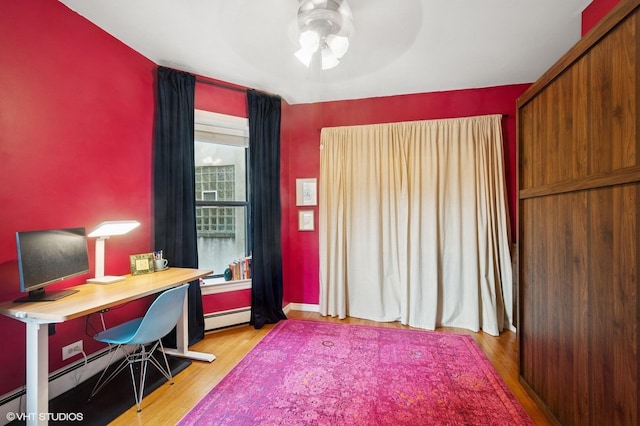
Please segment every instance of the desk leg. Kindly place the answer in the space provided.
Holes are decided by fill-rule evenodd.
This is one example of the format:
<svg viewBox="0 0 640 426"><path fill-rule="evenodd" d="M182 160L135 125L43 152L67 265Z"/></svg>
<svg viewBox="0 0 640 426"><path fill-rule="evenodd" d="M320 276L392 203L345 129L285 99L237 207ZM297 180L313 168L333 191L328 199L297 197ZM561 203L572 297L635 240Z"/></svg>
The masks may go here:
<svg viewBox="0 0 640 426"><path fill-rule="evenodd" d="M26 347L27 363L26 367L27 425L47 425L48 401L48 357L49 353L48 346L48 324L43 324L31 321L26 321Z"/></svg>
<svg viewBox="0 0 640 426"><path fill-rule="evenodd" d="M203 361L211 362L215 359L215 355L206 353L192 351L188 350L188 293L185 297L182 313L176 327L176 341L177 349L165 348L164 352L169 355Z"/></svg>

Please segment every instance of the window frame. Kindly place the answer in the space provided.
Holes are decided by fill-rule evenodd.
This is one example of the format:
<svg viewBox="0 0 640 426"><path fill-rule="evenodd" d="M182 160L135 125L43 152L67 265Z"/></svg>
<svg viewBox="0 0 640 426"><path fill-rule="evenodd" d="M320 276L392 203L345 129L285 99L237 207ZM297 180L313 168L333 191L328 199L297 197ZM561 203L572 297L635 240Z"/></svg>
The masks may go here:
<svg viewBox="0 0 640 426"><path fill-rule="evenodd" d="M216 193L216 201L200 200L195 200L196 208L221 207L244 208L245 248L244 256L249 256L252 252L250 221L251 208L250 201L251 190L250 185L250 172L249 127L248 118L217 113L209 111L195 109L194 120L195 125L194 142L210 142L214 144L244 147L245 177L245 201L219 200ZM195 136L204 133L228 134L231 140L228 144L223 142L200 140ZM219 272L214 271L212 275L205 277L205 284L217 285L229 283L221 280L224 275L224 270ZM234 143L234 139L238 141L241 137L244 143ZM197 198L195 192L193 198ZM201 190L204 195L205 190ZM250 286L250 280L242 280L248 281Z"/></svg>

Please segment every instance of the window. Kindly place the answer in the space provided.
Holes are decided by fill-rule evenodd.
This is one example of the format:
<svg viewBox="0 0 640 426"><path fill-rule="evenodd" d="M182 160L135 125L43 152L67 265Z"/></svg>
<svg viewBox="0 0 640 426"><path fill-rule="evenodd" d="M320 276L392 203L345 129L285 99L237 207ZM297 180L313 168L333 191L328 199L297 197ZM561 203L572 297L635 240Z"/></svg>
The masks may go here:
<svg viewBox="0 0 640 426"><path fill-rule="evenodd" d="M234 165L223 165L219 166L196 166L196 174L195 178L196 194L201 193L201 198L196 197L196 202L202 201L196 209L196 220L198 235L200 237L210 237L231 238L235 237L235 213L232 207L223 207L212 205L206 202L227 201L235 201L235 180ZM220 192L221 196L217 197Z"/></svg>
<svg viewBox="0 0 640 426"><path fill-rule="evenodd" d="M250 250L248 227L249 210L248 183L248 119L195 110L195 190L199 267L214 270L214 277L222 277L230 264L249 255Z"/></svg>

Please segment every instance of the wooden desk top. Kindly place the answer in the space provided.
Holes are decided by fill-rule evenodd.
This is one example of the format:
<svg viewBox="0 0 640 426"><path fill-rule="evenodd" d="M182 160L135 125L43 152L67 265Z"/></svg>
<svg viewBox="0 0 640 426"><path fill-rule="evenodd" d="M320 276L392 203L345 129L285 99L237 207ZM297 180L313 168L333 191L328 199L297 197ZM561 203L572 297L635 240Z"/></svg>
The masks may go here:
<svg viewBox="0 0 640 426"><path fill-rule="evenodd" d="M80 317L114 306L157 293L184 283L190 282L211 274L212 270L204 270L172 267L166 270L142 275L126 275L125 280L109 284L103 284L87 283L69 288L80 290L78 292L55 301L39 302L27 302L23 303L9 302L0 303L0 313L24 321L28 319L36 319L44 323L51 322L61 322Z"/></svg>

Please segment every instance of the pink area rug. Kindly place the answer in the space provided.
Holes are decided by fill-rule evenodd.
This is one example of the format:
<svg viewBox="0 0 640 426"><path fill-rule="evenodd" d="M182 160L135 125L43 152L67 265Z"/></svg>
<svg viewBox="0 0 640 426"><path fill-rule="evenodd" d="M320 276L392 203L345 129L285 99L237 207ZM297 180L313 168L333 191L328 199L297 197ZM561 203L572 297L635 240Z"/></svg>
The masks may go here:
<svg viewBox="0 0 640 426"><path fill-rule="evenodd" d="M452 425L533 425L531 420L470 336L413 330L351 325L289 319L279 323L230 373L181 420L180 425Z"/></svg>

